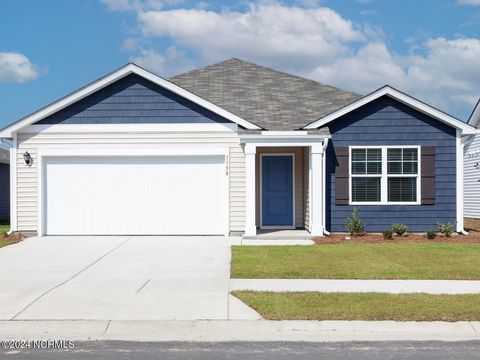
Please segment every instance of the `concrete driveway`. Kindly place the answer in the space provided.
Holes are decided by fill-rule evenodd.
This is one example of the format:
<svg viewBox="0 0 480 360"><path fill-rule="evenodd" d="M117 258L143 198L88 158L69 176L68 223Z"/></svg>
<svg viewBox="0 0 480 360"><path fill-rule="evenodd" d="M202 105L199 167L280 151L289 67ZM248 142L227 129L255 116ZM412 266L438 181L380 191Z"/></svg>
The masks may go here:
<svg viewBox="0 0 480 360"><path fill-rule="evenodd" d="M169 237L111 236L107 237L93 236L66 237L61 236L34 238L0 249L1 282L0 301L0 320L29 319L33 320L46 319L146 320L173 319L181 320L206 319L254 318L259 316L245 305L229 295L230 247L229 239L222 237Z"/></svg>

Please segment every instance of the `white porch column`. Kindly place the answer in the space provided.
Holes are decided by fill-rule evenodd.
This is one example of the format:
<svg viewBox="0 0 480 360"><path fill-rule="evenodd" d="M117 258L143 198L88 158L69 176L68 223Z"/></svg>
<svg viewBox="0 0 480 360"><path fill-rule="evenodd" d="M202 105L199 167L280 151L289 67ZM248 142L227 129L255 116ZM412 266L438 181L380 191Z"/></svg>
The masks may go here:
<svg viewBox="0 0 480 360"><path fill-rule="evenodd" d="M312 235L319 236L323 236L323 204L322 200L324 195L322 190L323 188L323 144L315 144L310 147L310 166L311 170L310 181L310 230Z"/></svg>
<svg viewBox="0 0 480 360"><path fill-rule="evenodd" d="M255 203L256 201L255 196L255 181L256 179L255 174L256 146L253 144L248 144L248 142L245 146L245 236L252 236L256 235L256 210Z"/></svg>

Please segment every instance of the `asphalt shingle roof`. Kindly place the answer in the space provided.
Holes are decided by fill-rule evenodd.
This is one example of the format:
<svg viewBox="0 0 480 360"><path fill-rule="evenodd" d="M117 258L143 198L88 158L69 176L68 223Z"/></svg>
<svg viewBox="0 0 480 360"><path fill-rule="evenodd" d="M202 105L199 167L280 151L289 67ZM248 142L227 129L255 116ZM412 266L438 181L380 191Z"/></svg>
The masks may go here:
<svg viewBox="0 0 480 360"><path fill-rule="evenodd" d="M296 130L345 106L359 99L360 95L314 81L261 66L235 58L172 77L170 81L242 118L259 126L264 129L280 131L285 130Z"/></svg>

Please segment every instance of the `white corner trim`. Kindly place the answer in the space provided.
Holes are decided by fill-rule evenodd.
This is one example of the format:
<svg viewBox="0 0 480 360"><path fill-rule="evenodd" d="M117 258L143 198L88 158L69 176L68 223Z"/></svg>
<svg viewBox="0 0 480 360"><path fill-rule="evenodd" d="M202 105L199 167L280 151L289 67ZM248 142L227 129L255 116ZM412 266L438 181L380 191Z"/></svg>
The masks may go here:
<svg viewBox="0 0 480 360"><path fill-rule="evenodd" d="M16 134L13 137L13 143L10 149L10 232L17 232L17 182L18 178L17 173L17 139Z"/></svg>
<svg viewBox="0 0 480 360"><path fill-rule="evenodd" d="M244 232L245 236L256 236L256 191L255 187L256 178L255 174L256 160L256 146L252 144L246 144L245 147L245 228Z"/></svg>
<svg viewBox="0 0 480 360"><path fill-rule="evenodd" d="M128 64L123 67L103 77L73 93L30 115L3 129L0 133L0 138L11 138L13 133L50 115L74 103L99 90L130 74L136 74L162 87L207 109L215 113L248 129L261 129L256 125L251 123L228 111L190 92L171 82L141 68L134 64Z"/></svg>
<svg viewBox="0 0 480 360"><path fill-rule="evenodd" d="M386 95L442 122L446 124L461 130L463 135L475 134L476 130L475 128L451 116L393 88L389 86L385 86L381 88L349 105L346 106L304 127L304 129L315 129L321 127L338 118L385 95Z"/></svg>
<svg viewBox="0 0 480 360"><path fill-rule="evenodd" d="M66 124L44 125L30 125L17 131L20 133L27 133L31 134L44 133L129 133L143 133L166 132L236 132L238 128L237 123L203 123L199 124L193 123L171 124L131 124Z"/></svg>
<svg viewBox="0 0 480 360"><path fill-rule="evenodd" d="M310 171L309 177L310 207L310 233L314 236L324 236L324 222L323 205L325 198L323 192L324 177L325 175L323 170L324 148L323 144L318 144L310 147L309 161L310 163L309 167Z"/></svg>
<svg viewBox="0 0 480 360"><path fill-rule="evenodd" d="M464 160L464 143L462 142L461 131L457 128L456 137L456 196L456 220L457 222L456 229L458 233L464 233L464 168L463 164Z"/></svg>
<svg viewBox="0 0 480 360"><path fill-rule="evenodd" d="M328 139L325 139L323 146L322 168L322 212L323 216L322 221L322 226L324 235L330 235L330 233L326 228L326 197L328 196L326 193L326 160L328 144Z"/></svg>

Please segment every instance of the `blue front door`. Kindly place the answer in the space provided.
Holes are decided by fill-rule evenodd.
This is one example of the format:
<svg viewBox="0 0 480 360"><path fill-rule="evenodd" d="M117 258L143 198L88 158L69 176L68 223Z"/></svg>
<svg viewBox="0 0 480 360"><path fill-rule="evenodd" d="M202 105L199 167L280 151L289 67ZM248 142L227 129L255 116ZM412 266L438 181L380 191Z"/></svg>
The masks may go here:
<svg viewBox="0 0 480 360"><path fill-rule="evenodd" d="M262 226L272 226L285 227L294 225L293 214L293 156L289 155L268 156L264 155L262 158L262 210Z"/></svg>

